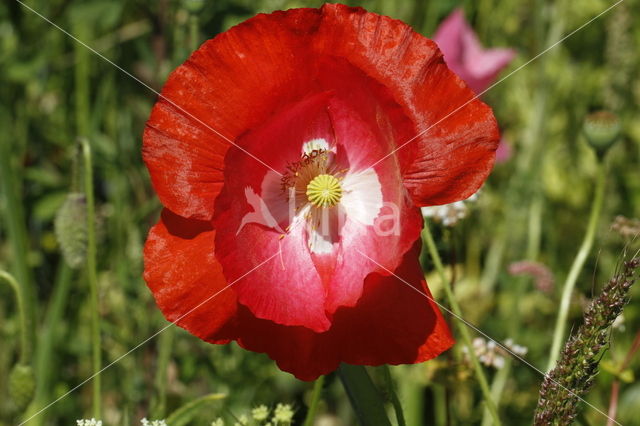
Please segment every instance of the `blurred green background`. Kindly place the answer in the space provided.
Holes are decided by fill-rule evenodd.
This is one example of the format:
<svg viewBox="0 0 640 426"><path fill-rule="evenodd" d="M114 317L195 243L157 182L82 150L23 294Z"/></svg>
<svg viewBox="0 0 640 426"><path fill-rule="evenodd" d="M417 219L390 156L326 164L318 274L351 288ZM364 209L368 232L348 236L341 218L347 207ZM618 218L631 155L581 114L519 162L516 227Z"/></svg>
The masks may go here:
<svg viewBox="0 0 640 426"><path fill-rule="evenodd" d="M53 230L53 219L73 186L73 161L77 136L86 135L93 149L98 235L98 277L104 365L110 363L167 325L142 279L142 249L147 232L161 212L140 155L142 129L156 98L155 94L13 0L0 3L0 212L0 266L31 287L30 296L34 302L36 398L28 410L32 414L92 375L87 274L66 267ZM598 165L581 132L584 115L603 108L617 114L623 126L622 137L607 156L608 169L605 204L594 247L579 278L570 313L571 324L579 324L583 307L616 270L625 244L638 245L611 227L615 216L640 217L640 71L640 2L627 0L482 96L495 112L512 155L496 167L466 219L452 228L434 227L443 259L455 269L455 290L466 318L499 341L509 338L528 348L527 360L544 371L563 281L584 234ZM182 331L170 329L147 343L102 373L104 425L137 425L142 417L164 418L175 409L208 393L221 392L228 397L202 406L190 424L207 425L220 415L229 423L258 404L293 403L297 422L304 418L312 386L278 370L266 356L243 351L235 345L211 346ZM157 91L170 73L203 41L260 12L322 4L318 1L254 0L129 0L29 0L27 4ZM455 7L462 7L484 46L516 48L518 54L503 76L614 3L606 0L482 0L461 2L448 0L365 0L346 2L405 21L427 37ZM410 424L481 424L483 411L478 387L468 364L452 350L430 363L392 368ZM610 350L603 355L602 367L588 401L607 412L613 379L621 379L617 419L624 425L640 424L640 380L640 362L635 356L622 374L619 370L640 328L640 290L636 289L621 326L612 331ZM510 361L503 369L486 368L490 379L505 383L499 406L507 425L530 424L542 376L524 364ZM18 424L6 383L19 354L19 322L14 295L8 286L0 287L0 425ZM73 425L76 419L91 417L91 384L84 385L36 417L29 425ZM333 375L329 375L320 409L322 425L347 425L356 422L342 387ZM520 259L542 262L557 282L549 292L537 289L532 278L510 276L507 266ZM606 419L586 406L578 422L585 425L603 425ZM440 301L439 283L425 255L427 278ZM375 380L382 380L380 369L370 369Z"/></svg>

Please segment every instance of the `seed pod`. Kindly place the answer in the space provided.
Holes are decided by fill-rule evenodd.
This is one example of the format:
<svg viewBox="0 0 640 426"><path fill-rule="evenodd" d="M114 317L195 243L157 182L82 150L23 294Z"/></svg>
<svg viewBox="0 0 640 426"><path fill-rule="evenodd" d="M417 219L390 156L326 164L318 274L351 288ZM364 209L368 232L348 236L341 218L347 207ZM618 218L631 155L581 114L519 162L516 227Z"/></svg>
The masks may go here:
<svg viewBox="0 0 640 426"><path fill-rule="evenodd" d="M86 257L87 249L87 222L86 199L84 194L80 193L70 193L56 215L54 226L55 226L55 233L64 258L68 265L73 268L78 268L83 264Z"/></svg>
<svg viewBox="0 0 640 426"><path fill-rule="evenodd" d="M621 131L621 126L618 117L612 113L607 111L599 111L588 115L585 119L583 126L583 130L588 142L594 149L601 158L606 152L618 139Z"/></svg>
<svg viewBox="0 0 640 426"><path fill-rule="evenodd" d="M23 412L32 400L34 396L36 384L36 379L32 368L28 365L17 364L12 370L9 376L9 381L8 386L9 390L9 394L15 406L19 412Z"/></svg>

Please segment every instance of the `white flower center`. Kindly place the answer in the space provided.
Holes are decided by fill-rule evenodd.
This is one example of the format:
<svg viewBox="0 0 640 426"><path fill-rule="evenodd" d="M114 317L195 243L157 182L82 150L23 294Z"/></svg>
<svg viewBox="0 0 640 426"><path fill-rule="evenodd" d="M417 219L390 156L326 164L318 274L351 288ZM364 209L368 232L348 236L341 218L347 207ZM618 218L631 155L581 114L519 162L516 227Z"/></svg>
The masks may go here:
<svg viewBox="0 0 640 426"><path fill-rule="evenodd" d="M285 238L289 230L295 226L305 226L309 248L313 254L331 254L340 238L341 228L347 220L354 221L364 225L372 226L383 205L381 185L376 172L371 168L356 172L341 168L334 162L335 152L324 139L313 139L303 144L300 161L288 165L286 173L280 177L274 172L268 172L261 186L262 197L264 201L260 215L267 217L259 222L280 231L279 226L272 226L271 223L281 223L284 219L289 224L280 237Z"/></svg>

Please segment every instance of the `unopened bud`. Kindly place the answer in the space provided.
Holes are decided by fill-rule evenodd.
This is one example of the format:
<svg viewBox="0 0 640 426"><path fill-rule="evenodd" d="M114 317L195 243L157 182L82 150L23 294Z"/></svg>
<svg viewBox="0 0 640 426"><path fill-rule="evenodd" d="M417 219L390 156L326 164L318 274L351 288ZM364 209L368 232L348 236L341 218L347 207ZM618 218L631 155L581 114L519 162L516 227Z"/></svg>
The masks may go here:
<svg viewBox="0 0 640 426"><path fill-rule="evenodd" d="M70 193L58 211L54 223L56 236L64 258L68 265L74 268L78 268L83 264L86 257L87 249L87 222L86 199L83 193Z"/></svg>
<svg viewBox="0 0 640 426"><path fill-rule="evenodd" d="M8 385L10 398L19 412L23 412L31 402L34 396L36 384L35 376L31 366L19 364L14 367L9 376L9 381Z"/></svg>

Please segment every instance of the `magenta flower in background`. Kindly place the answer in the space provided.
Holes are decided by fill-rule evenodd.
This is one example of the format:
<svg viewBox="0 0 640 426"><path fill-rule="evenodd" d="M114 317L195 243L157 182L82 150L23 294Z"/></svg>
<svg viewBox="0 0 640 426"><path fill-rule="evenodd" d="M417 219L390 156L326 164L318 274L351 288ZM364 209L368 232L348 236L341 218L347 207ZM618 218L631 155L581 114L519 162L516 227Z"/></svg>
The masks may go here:
<svg viewBox="0 0 640 426"><path fill-rule="evenodd" d="M501 48L484 49L473 30L466 21L462 9L456 9L440 24L433 38L439 47L449 68L462 78L473 91L478 94L487 89L495 80L499 72L509 64L516 53L513 49Z"/></svg>

